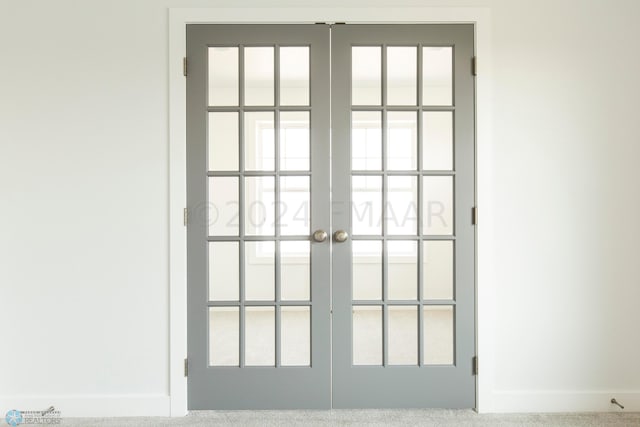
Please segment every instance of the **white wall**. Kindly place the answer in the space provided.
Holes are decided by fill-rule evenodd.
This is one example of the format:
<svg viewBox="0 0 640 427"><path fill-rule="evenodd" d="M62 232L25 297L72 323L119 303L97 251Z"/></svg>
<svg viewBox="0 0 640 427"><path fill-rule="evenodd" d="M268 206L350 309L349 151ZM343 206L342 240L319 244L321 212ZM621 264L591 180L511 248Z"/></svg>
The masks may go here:
<svg viewBox="0 0 640 427"><path fill-rule="evenodd" d="M640 409L640 372L635 365L640 358L640 343L637 326L640 322L640 282L636 273L640 227L636 218L640 203L640 194L635 183L639 182L640 134L637 100L640 95L640 58L633 53L635 41L640 39L640 2L630 1L579 1L525 2L503 2L494 9L494 103L494 202L496 298L495 387L498 391L496 410L607 409L610 396L618 396L636 410Z"/></svg>
<svg viewBox="0 0 640 427"><path fill-rule="evenodd" d="M132 5L130 12L120 4L88 2L1 1L0 12L0 283L2 350L0 370L0 412L8 408L14 397L55 396L62 400L43 399L44 408L53 403L64 412L70 396L107 398L98 410L107 411L107 404L120 405L124 395L139 397L131 410L140 405L165 406L168 389L168 331L167 144L166 10ZM33 409L43 405L29 402L19 407ZM83 411L93 402L84 402L78 409Z"/></svg>
<svg viewBox="0 0 640 427"><path fill-rule="evenodd" d="M86 1L0 0L0 346L0 413L14 406L26 409L53 404L66 415L135 414L168 414L168 329L168 7L264 6L261 1ZM487 284L494 296L493 358L480 363L493 391L482 396L485 411L608 410L608 397L615 395L630 409L640 410L640 343L638 337L640 286L637 276L640 194L635 184L640 180L640 121L638 115L640 61L636 44L640 37L640 3L633 0L539 0L535 1L485 0L454 1L404 0L403 5L489 6L492 14L493 88L493 197L484 208L493 212L495 251L490 255L496 282ZM391 2L351 0L348 5L383 6ZM310 6L346 5L344 1L303 2ZM270 1L275 6L299 6L301 1Z"/></svg>

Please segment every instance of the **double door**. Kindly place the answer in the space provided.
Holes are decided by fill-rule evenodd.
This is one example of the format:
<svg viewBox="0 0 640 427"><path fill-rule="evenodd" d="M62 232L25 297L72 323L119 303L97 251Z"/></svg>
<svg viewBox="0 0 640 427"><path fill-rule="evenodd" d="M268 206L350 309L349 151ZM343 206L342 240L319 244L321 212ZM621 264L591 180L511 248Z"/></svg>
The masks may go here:
<svg viewBox="0 0 640 427"><path fill-rule="evenodd" d="M188 316L189 409L373 408L402 407L471 407L475 406L474 347L474 232L471 215L474 202L474 109L471 61L473 54L473 26L467 25L188 25L187 34L189 74L187 78Z"/></svg>

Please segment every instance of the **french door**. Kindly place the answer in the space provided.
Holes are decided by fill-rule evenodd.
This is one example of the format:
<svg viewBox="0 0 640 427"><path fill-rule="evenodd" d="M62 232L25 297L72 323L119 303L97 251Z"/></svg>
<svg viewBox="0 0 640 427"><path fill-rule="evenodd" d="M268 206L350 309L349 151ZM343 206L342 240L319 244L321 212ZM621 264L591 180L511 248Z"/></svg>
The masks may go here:
<svg viewBox="0 0 640 427"><path fill-rule="evenodd" d="M471 407L475 406L474 347L474 233L471 214L474 201L474 84L470 66L473 55L473 26L466 25L188 25L187 34L188 75L187 80L188 316L189 409L244 409L406 407Z"/></svg>

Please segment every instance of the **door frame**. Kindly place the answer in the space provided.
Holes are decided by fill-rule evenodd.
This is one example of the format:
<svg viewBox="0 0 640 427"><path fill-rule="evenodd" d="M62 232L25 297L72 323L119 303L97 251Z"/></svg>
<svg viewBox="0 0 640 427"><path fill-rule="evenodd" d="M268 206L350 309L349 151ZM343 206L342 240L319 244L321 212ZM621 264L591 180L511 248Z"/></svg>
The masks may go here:
<svg viewBox="0 0 640 427"><path fill-rule="evenodd" d="M185 360L187 353L187 297L186 228L184 224L184 209L186 205L186 80L183 74L183 59L186 54L186 25L191 24L311 24L318 22L345 22L351 24L403 24L472 23L475 27L475 53L478 58L478 75L476 80L476 205L479 209L479 222L476 228L476 351L482 367L476 382L476 411L491 412L493 407L494 373L493 331L494 327L493 246L492 202L493 180L492 168L491 63L491 17L489 8L423 7L393 7L393 14L386 8L169 8L168 72L169 86L169 317L169 391L171 416L178 417L187 414L187 379L185 375Z"/></svg>

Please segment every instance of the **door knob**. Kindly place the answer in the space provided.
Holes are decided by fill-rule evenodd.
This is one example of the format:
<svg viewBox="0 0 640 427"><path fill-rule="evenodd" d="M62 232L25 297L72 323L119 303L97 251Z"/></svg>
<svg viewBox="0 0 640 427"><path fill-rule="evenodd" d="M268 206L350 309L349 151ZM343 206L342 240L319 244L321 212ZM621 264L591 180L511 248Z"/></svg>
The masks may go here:
<svg viewBox="0 0 640 427"><path fill-rule="evenodd" d="M321 243L325 241L327 241L326 240L328 236L327 232L323 230L318 230L314 232L312 237L315 242L317 242Z"/></svg>
<svg viewBox="0 0 640 427"><path fill-rule="evenodd" d="M336 242L341 243L345 242L348 238L349 236L347 232L343 230L339 230L334 233L334 238Z"/></svg>

